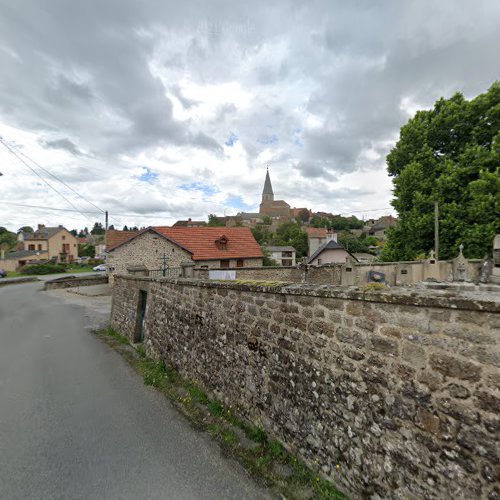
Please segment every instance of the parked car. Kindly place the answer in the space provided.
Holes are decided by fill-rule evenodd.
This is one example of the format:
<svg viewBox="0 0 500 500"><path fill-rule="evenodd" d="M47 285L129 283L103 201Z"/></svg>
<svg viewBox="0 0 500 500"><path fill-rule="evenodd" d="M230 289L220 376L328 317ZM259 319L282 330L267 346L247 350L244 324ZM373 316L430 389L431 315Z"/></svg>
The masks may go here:
<svg viewBox="0 0 500 500"><path fill-rule="evenodd" d="M6 277L7 276L7 272L3 269L0 268L0 278Z"/></svg>
<svg viewBox="0 0 500 500"><path fill-rule="evenodd" d="M93 266L93 271L97 271L102 272L106 271L106 266L103 264L101 264L94 267Z"/></svg>

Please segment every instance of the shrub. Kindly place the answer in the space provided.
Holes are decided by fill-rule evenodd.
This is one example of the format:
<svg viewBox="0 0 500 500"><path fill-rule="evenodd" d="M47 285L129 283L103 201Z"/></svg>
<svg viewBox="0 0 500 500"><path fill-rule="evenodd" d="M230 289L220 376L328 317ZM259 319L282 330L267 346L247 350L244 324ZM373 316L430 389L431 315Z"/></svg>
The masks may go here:
<svg viewBox="0 0 500 500"><path fill-rule="evenodd" d="M20 271L21 274L29 275L33 274L34 275L41 275L57 273L62 273L66 271L66 265L60 264L44 263L46 264L37 264L27 265L23 267Z"/></svg>

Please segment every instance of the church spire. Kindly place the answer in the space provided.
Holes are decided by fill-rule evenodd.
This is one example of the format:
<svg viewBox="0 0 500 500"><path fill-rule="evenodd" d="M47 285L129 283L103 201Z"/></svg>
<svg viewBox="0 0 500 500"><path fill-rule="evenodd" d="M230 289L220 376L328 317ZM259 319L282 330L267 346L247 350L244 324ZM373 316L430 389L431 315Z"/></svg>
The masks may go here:
<svg viewBox="0 0 500 500"><path fill-rule="evenodd" d="M270 178L269 173L269 169L267 169L264 187L262 194L263 199L272 200L274 199L274 195Z"/></svg>

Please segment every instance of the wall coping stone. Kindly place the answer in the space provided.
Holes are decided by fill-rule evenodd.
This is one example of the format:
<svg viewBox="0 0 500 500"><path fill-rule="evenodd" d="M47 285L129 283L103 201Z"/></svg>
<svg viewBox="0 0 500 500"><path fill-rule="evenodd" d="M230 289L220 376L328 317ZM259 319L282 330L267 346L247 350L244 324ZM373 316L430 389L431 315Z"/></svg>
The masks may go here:
<svg viewBox="0 0 500 500"><path fill-rule="evenodd" d="M217 289L225 289L297 296L305 296L354 300L376 303L384 303L461 310L479 311L500 313L500 295L496 292L483 291L471 292L462 292L439 290L408 289L407 287L394 287L381 291L367 291L355 286L345 286L286 283L271 286L230 281L197 280L182 278L150 278L125 275L117 275L116 278L132 281L155 282L167 282L177 285Z"/></svg>

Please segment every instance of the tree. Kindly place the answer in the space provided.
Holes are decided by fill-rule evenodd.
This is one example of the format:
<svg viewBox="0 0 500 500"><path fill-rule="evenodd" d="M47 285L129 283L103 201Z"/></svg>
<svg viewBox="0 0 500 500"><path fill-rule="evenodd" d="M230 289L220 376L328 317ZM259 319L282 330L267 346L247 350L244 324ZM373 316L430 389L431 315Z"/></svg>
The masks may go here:
<svg viewBox="0 0 500 500"><path fill-rule="evenodd" d="M73 229L69 231L73 236L77 237L78 233L78 230L77 229Z"/></svg>
<svg viewBox="0 0 500 500"><path fill-rule="evenodd" d="M4 227L0 227L0 246L1 244L3 250L10 250L10 249L15 247L17 242L17 235L14 233L9 231Z"/></svg>
<svg viewBox="0 0 500 500"><path fill-rule="evenodd" d="M440 258L447 259L456 256L461 242L467 258L481 258L491 253L493 238L500 230L500 83L496 82L485 93L468 102L459 92L449 99L439 98L433 109L419 112L401 129L399 140L387 157L388 172L393 177L394 197L392 204L399 214L399 224L388 231L388 239L381 255L384 260L411 260L420 254L427 254L434 246L434 201L439 202L440 222Z"/></svg>
<svg viewBox="0 0 500 500"><path fill-rule="evenodd" d="M214 214L209 214L208 219L208 223L207 225L211 227L224 227L225 225L224 221L223 221L218 217Z"/></svg>
<svg viewBox="0 0 500 500"><path fill-rule="evenodd" d="M78 247L78 256L81 257L85 256L93 258L95 257L95 246L90 244L79 244Z"/></svg>
<svg viewBox="0 0 500 500"><path fill-rule="evenodd" d="M107 228L110 230L115 230L115 229L114 225L111 225Z"/></svg>
<svg viewBox="0 0 500 500"><path fill-rule="evenodd" d="M122 230L125 231L129 231L128 227L126 226L128 225L125 225Z"/></svg>
<svg viewBox="0 0 500 500"><path fill-rule="evenodd" d="M103 235L105 232L105 230L100 222L95 222L93 227L90 233L93 235Z"/></svg>
<svg viewBox="0 0 500 500"><path fill-rule="evenodd" d="M264 215L262 219L263 223L262 221L263 224L268 226L272 225L272 220L270 216L268 215Z"/></svg>
<svg viewBox="0 0 500 500"><path fill-rule="evenodd" d="M254 228L251 228L252 233L254 237L259 245L264 245L268 244L271 240L272 236L272 234L267 226L261 224L257 224Z"/></svg>
<svg viewBox="0 0 500 500"><path fill-rule="evenodd" d="M309 220L309 211L305 208L301 210L300 210L298 214L298 220L304 222L308 222Z"/></svg>
<svg viewBox="0 0 500 500"><path fill-rule="evenodd" d="M308 237L306 232L298 222L286 222L277 228L272 240L272 244L282 246L292 246L295 247L297 259L306 256L308 252Z"/></svg>
<svg viewBox="0 0 500 500"><path fill-rule="evenodd" d="M24 226L20 228L19 231L21 231L25 233L34 233L34 231L32 227L28 226Z"/></svg>

